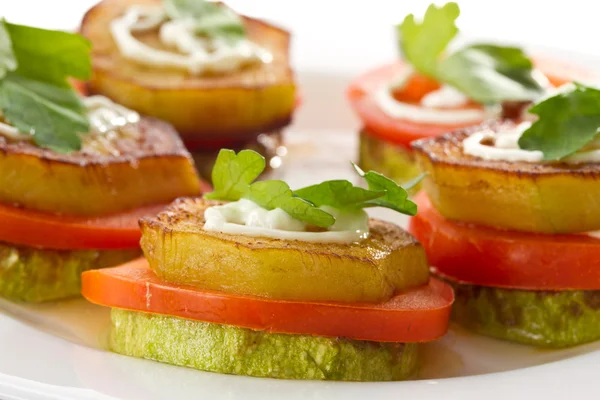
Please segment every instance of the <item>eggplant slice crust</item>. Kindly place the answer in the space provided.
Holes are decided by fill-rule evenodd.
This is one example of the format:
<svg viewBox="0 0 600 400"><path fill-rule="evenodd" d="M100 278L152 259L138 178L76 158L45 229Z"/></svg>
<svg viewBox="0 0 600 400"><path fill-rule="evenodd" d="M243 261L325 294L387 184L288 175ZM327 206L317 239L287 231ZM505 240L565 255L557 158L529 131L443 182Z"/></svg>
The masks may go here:
<svg viewBox="0 0 600 400"><path fill-rule="evenodd" d="M167 203L180 196L196 195L200 193L199 179L190 156L171 125L152 118L142 118L139 122L127 127L133 134L112 139L108 147L90 141L81 151L64 154L38 147L28 142L9 142L0 136L0 203L46 212L94 216L115 213L148 205Z"/></svg>
<svg viewBox="0 0 600 400"><path fill-rule="evenodd" d="M200 139L211 140L227 137L245 141L261 133L276 130L289 124L295 104L295 87L293 73L289 65L289 50L290 34L284 30L255 19L244 17L248 38L271 52L273 56L273 62L248 66L235 73L192 76L187 71L170 68L159 68L143 65L122 56L114 41L109 28L111 21L123 14L128 7L135 4L144 5L159 5L161 0L104 0L88 11L82 22L81 31L92 43L93 76L89 84L90 92L104 95L125 106L147 115L154 116L173 124L186 142ZM159 39L158 30L136 34L137 38L150 46L165 49Z"/></svg>
<svg viewBox="0 0 600 400"><path fill-rule="evenodd" d="M414 238L396 225L375 219L370 219L370 237L356 244L314 243L226 234L204 230L204 211L209 207L223 203L196 198L179 199L154 218L144 218L139 222L142 229L141 246L152 270L165 281L207 289L289 300L360 302L381 302L406 289L427 283L429 278L429 268L423 248Z"/></svg>
<svg viewBox="0 0 600 400"><path fill-rule="evenodd" d="M424 172L428 173L424 181L424 187L435 208L447 219L505 229L550 234L587 232L600 229L600 164L531 163L498 161L488 161L465 154L462 149L462 141L471 134L483 130L498 130L512 128L513 122L493 122L443 135L436 138L417 141L412 144L417 159Z"/></svg>

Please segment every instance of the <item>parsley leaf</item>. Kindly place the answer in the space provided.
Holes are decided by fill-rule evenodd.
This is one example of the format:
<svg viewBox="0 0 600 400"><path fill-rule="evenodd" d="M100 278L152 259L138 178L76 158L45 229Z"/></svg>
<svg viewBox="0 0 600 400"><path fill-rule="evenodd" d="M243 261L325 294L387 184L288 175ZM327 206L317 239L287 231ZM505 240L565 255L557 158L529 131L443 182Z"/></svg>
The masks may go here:
<svg viewBox="0 0 600 400"><path fill-rule="evenodd" d="M264 170L266 165L264 157L254 151L248 150L242 150L237 154L232 150L222 149L219 153L212 171L212 179L214 191L205 195L206 199L214 199L230 201L236 201L249 191L249 186Z"/></svg>
<svg viewBox="0 0 600 400"><path fill-rule="evenodd" d="M245 198L268 210L280 208L296 219L326 229L335 223L335 217L318 207L327 206L342 210L353 210L371 207L386 207L402 213L412 215L416 214L416 205L408 199L408 194L405 189L384 176L372 171L365 173L353 164L356 169L369 185L369 189L357 187L347 180L333 180L292 191L286 182L279 180L273 180L254 182L265 168L265 158L252 150L243 150L237 154L231 150L221 149L212 172L214 191L203 196L208 199L230 201L235 201ZM422 177L411 182L411 186L418 183Z"/></svg>
<svg viewBox="0 0 600 400"><path fill-rule="evenodd" d="M436 76L438 58L458 32L455 22L460 13L458 4L454 2L450 2L439 8L433 3L428 8L421 23L415 21L415 16L412 14L407 15L402 23L396 27L401 38L400 43L400 48L406 59L418 70L428 75Z"/></svg>
<svg viewBox="0 0 600 400"><path fill-rule="evenodd" d="M85 109L79 97L67 82L67 77L88 78L91 72L90 45L88 41L79 35L24 26L2 22L0 33L0 71L0 108L6 120L21 132L30 135L36 144L60 152L67 152L81 149L81 135L89 132L89 124Z"/></svg>
<svg viewBox="0 0 600 400"><path fill-rule="evenodd" d="M232 10L226 6L218 4L214 2L203 0L163 0L165 10L168 16L173 19L190 18L194 21L195 29L197 34L215 38L222 38L228 41L236 41L243 38L246 33L242 18Z"/></svg>
<svg viewBox="0 0 600 400"><path fill-rule="evenodd" d="M503 101L513 101L530 100L542 94L542 88L539 83L534 77L534 72L532 62L521 49L513 47L506 47L484 44L480 44L467 47L454 53L439 63L438 72L439 79L456 88L472 99L481 103L499 103Z"/></svg>
<svg viewBox="0 0 600 400"><path fill-rule="evenodd" d="M50 84L25 78L15 73L8 73L0 83L0 106L6 119L21 132L31 134L36 144L60 152L68 152L81 147L81 137L76 133L89 131L88 119L83 110L83 106L77 96L71 89L54 86Z"/></svg>
<svg viewBox="0 0 600 400"><path fill-rule="evenodd" d="M404 183L402 186L406 191L409 191L418 185L427 175L427 173L422 173L416 177Z"/></svg>
<svg viewBox="0 0 600 400"><path fill-rule="evenodd" d="M17 62L12 48L12 44L10 36L6 28L6 23L0 19L0 80L4 77L8 71L14 71L17 67Z"/></svg>
<svg viewBox="0 0 600 400"><path fill-rule="evenodd" d="M91 74L91 59L89 55L91 45L89 41L80 35L65 32L42 29L27 26L5 23L6 28L10 36L14 53L18 66L18 73L22 76L62 87L71 87L65 78L72 77L82 79L88 79Z"/></svg>
<svg viewBox="0 0 600 400"><path fill-rule="evenodd" d="M385 191L384 196L366 202L364 207L382 207L391 209L401 213L414 216L417 212L417 205L409 199L407 190L390 179L381 174L374 171L365 172L353 163L353 165L358 174L364 178L368 185L369 189L377 191Z"/></svg>
<svg viewBox="0 0 600 400"><path fill-rule="evenodd" d="M327 206L340 209L353 208L361 208L361 203L381 197L385 194L385 191L374 191L355 186L350 182L346 180L334 180L327 181L300 189L295 191L294 194L310 202L318 207Z"/></svg>
<svg viewBox="0 0 600 400"><path fill-rule="evenodd" d="M479 44L466 47L443 59L442 55L458 31L455 22L460 13L458 5L453 1L441 7L430 5L421 22L416 22L413 14L408 15L397 29L400 36L400 47L407 61L411 63L416 70L441 82L454 87L472 99L481 103L498 103L504 101L514 101L531 100L542 94L543 90L540 84L534 77L534 70L531 62L521 49L487 44Z"/></svg>
<svg viewBox="0 0 600 400"><path fill-rule="evenodd" d="M600 124L600 90L576 83L571 88L539 102L530 108L529 112L540 117L522 135L519 140L519 147L526 150L538 150L543 152L545 160L552 161L561 159L574 153L592 141L599 134Z"/></svg>
<svg viewBox="0 0 600 400"><path fill-rule="evenodd" d="M299 197L294 197L293 193L288 184L280 180L258 181L251 185L247 198L264 208L271 210L279 208L283 210L295 219L315 225L322 228L327 228L335 223L335 218L330 214L318 208L313 204Z"/></svg>

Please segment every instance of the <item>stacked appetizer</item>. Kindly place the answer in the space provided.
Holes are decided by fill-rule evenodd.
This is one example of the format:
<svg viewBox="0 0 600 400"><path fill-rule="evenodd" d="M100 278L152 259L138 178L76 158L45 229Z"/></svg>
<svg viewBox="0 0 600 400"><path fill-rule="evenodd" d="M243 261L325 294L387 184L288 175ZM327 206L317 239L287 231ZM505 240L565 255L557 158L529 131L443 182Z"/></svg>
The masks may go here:
<svg viewBox="0 0 600 400"><path fill-rule="evenodd" d="M0 29L0 295L14 300L43 301L78 295L80 290L80 273L85 270L115 265L139 256L139 230L136 222L141 216L154 214L165 204L179 196L199 194L199 182L190 157L171 126L158 120L146 118L103 97L80 98L67 82L68 76L84 80L90 73L89 43L82 36L12 24L2 21Z"/></svg>
<svg viewBox="0 0 600 400"><path fill-rule="evenodd" d="M571 346L600 338L600 242L596 231L600 230L600 145L598 134L600 127L600 90L579 84L568 84L556 94L539 101L529 109L534 121L517 124L510 122L493 123L414 143L417 159L428 175L424 184L427 195L418 196L420 214L411 220L410 231L422 242L437 273L455 285L457 298L453 315L459 322L482 334L529 344L552 347Z"/></svg>
<svg viewBox="0 0 600 400"><path fill-rule="evenodd" d="M83 19L81 31L93 44L93 75L88 85L91 93L101 94L143 114L157 117L173 124L198 161L200 172L208 171L208 176L220 147L251 147L272 155L280 143L280 130L290 123L295 103L295 84L289 62L289 33L265 22L239 15L222 4L203 0L104 0L90 10Z"/></svg>
<svg viewBox="0 0 600 400"><path fill-rule="evenodd" d="M518 118L516 110L521 103L536 99L549 87L561 85L575 75L587 78L588 73L545 59L536 60L535 65L521 49L491 44L474 44L449 53L448 48L458 32L455 22L460 12L457 3L449 3L441 7L430 5L421 21L416 21L414 15L409 14L397 28L403 60L371 71L357 78L349 87L348 94L351 105L364 124L360 134L359 164L362 168L378 170L399 182L404 182L419 174L410 145L413 140L438 136L447 132L481 123L485 120L501 117Z"/></svg>
<svg viewBox="0 0 600 400"><path fill-rule="evenodd" d="M400 380L414 375L417 365L417 343L437 339L446 332L453 295L451 287L441 281L429 278L429 268L422 246L399 226L369 218L364 208L380 206L414 216L417 206L407 198L407 191L379 173L359 171L370 189L356 187L344 180L328 181L293 192L285 182L276 180L253 182L265 168L265 159L256 152L221 150L212 173L215 190L202 198L182 198L156 217L142 219L142 247L146 258L119 267L83 273L83 294L90 301L113 308L110 347L118 353L214 372L278 378L368 381L373 380Z"/></svg>

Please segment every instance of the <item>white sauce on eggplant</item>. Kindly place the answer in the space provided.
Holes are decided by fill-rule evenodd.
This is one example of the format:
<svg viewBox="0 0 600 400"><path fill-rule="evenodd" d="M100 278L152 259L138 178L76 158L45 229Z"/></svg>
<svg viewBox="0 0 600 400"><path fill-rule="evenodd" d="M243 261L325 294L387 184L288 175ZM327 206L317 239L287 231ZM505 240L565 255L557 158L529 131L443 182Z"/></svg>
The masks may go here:
<svg viewBox="0 0 600 400"><path fill-rule="evenodd" d="M117 130L127 125L137 123L140 119L140 115L136 112L114 102L104 96L96 95L83 98L83 102L86 107L90 126L90 133L95 134L104 134L111 131Z"/></svg>
<svg viewBox="0 0 600 400"><path fill-rule="evenodd" d="M486 160L490 160L514 162L523 162L538 163L543 162L543 153L540 151L532 151L519 148L518 142L523 132L531 126L532 121L525 121L510 129L503 129L497 132L490 130L475 133L464 139L462 144L464 153ZM577 152L560 161L571 164L590 163L596 163L600 162L600 138L597 138Z"/></svg>
<svg viewBox="0 0 600 400"><path fill-rule="evenodd" d="M369 234L369 218L365 210L351 211L342 211L328 207L320 207L325 211L337 218L335 224L326 231L314 232L307 231L307 224L292 217L281 209L268 210L247 199L241 200L207 208L204 214L205 219L204 230L235 235L242 235L254 237L265 237L284 240L294 240L318 243L354 243L367 238Z"/></svg>
<svg viewBox="0 0 600 400"><path fill-rule="evenodd" d="M92 136L96 137L105 136L128 125L136 123L140 120L140 115L134 111L115 103L106 97L97 95L82 98L83 103L87 109L87 114L90 128L89 135L85 135L85 138ZM7 123L0 122L0 135L14 141L32 140L32 136L26 133L19 132L16 128Z"/></svg>
<svg viewBox="0 0 600 400"><path fill-rule="evenodd" d="M162 7L145 7L138 5L128 7L124 15L112 21L110 27L111 32L119 50L124 57L143 64L158 67L169 67L187 70L191 75L199 75L210 72L226 73L236 71L246 65L257 63L267 63L272 61L273 57L267 50L248 40L244 39L231 43L221 39L211 39L200 37L194 33L194 22L190 19L181 19L169 20ZM149 46L136 38L132 33L148 31L159 28L159 39L164 44L175 51L166 51Z"/></svg>

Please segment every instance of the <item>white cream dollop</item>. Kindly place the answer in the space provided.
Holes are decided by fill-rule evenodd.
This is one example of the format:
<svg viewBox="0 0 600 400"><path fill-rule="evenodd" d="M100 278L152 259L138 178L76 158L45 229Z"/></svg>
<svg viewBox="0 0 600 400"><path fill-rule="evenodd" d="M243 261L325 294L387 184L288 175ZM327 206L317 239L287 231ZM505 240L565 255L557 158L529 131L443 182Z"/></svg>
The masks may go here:
<svg viewBox="0 0 600 400"><path fill-rule="evenodd" d="M396 100L392 95L393 90L403 87L414 72L411 68L406 68L391 84L387 84L381 87L373 93L375 101L381 110L390 117L420 123L426 123L448 125L478 123L489 117L493 117L488 110L476 109L462 109L458 108L468 103L468 98L458 90L446 85L424 96L419 105L411 104ZM498 110L492 110L495 114Z"/></svg>
<svg viewBox="0 0 600 400"><path fill-rule="evenodd" d="M187 70L194 75L199 75L208 72L218 72L223 73L235 71L246 65L256 63L267 63L272 61L272 53L245 38L232 44L220 39L213 40L197 36L194 31L194 22L190 19L181 19L169 20L163 8L133 5L126 10L124 15L112 21L110 27L111 32L119 50L124 57L143 64L159 67L169 67ZM161 50L145 44L133 36L133 32L141 32L159 28L159 38L164 45L171 47L178 52Z"/></svg>
<svg viewBox="0 0 600 400"><path fill-rule="evenodd" d="M87 114L90 126L90 133L95 134L103 134L123 127L129 124L137 123L140 119L140 115L136 112L112 101L106 97L98 95L84 97L83 102L87 109Z"/></svg>
<svg viewBox="0 0 600 400"><path fill-rule="evenodd" d="M532 121L525 121L509 129L502 129L496 132L489 130L475 133L464 139L462 145L464 153L486 160L490 160L514 162L523 162L538 163L543 162L544 156L542 152L537 150L524 150L519 147L518 142L523 132L531 126ZM600 162L600 137L596 139L579 151L560 161L571 164L588 163L595 163Z"/></svg>
<svg viewBox="0 0 600 400"><path fill-rule="evenodd" d="M463 106L469 102L469 98L461 92L453 87L448 85L443 85L440 89L430 92L423 97L420 102L423 107L430 108L455 108Z"/></svg>
<svg viewBox="0 0 600 400"><path fill-rule="evenodd" d="M304 222L297 220L281 209L267 210L246 198L241 200L207 208L204 213L205 223L203 229L207 231L212 231L235 235L244 235L254 237L266 237L284 240L294 240L319 243L353 243L367 238L369 234L369 217L363 210L353 211L342 211L329 207L321 208L335 217L337 222L326 231L318 232L310 232L306 231L307 226Z"/></svg>

